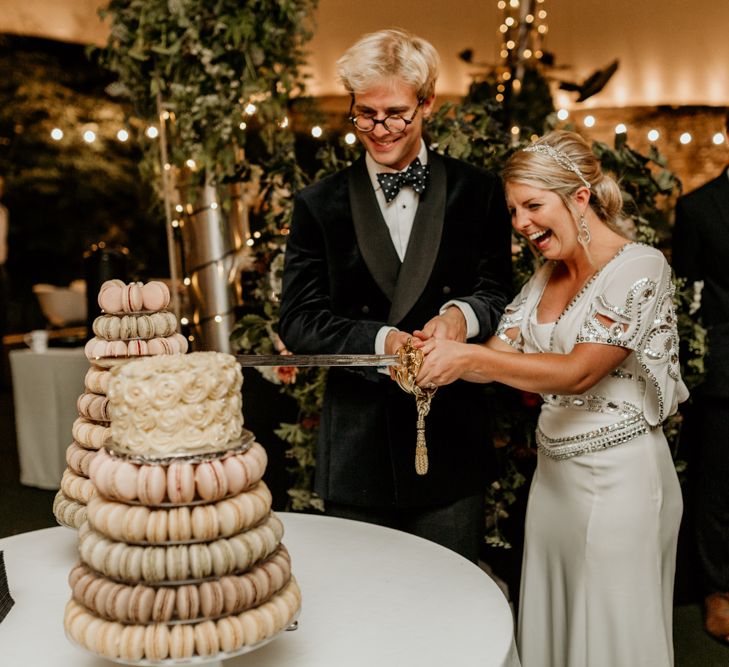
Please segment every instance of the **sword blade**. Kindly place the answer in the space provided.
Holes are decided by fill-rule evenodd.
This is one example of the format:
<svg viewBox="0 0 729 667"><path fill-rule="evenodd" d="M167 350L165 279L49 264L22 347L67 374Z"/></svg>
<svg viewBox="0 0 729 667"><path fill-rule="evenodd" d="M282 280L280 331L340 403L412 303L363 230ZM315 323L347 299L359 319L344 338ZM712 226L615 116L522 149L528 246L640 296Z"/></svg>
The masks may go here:
<svg viewBox="0 0 729 667"><path fill-rule="evenodd" d="M239 364L244 367L282 366L287 367L325 367L348 366L391 366L399 364L399 357L395 355L348 355L344 354L336 355L236 355Z"/></svg>

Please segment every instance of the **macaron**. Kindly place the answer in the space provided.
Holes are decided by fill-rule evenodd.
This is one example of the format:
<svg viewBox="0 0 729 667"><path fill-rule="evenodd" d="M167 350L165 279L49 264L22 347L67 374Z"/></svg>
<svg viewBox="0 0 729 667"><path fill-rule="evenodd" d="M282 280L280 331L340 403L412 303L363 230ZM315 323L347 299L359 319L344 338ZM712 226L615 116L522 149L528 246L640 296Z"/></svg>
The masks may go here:
<svg viewBox="0 0 729 667"><path fill-rule="evenodd" d="M135 500L137 493L137 488L138 466L127 461L121 461L117 462L112 460L113 472L111 479L111 486L110 490L113 497L123 500Z"/></svg>
<svg viewBox="0 0 729 667"><path fill-rule="evenodd" d="M196 618L199 614L200 606L199 591L197 586L187 584L176 589L176 612L178 617L182 620L188 620Z"/></svg>
<svg viewBox="0 0 729 667"><path fill-rule="evenodd" d="M101 286L98 295L98 303L101 309L107 313L116 313L122 311L122 291L125 287L125 283L117 279L113 279L104 282Z"/></svg>
<svg viewBox="0 0 729 667"><path fill-rule="evenodd" d="M129 601L129 619L134 623L146 623L150 621L155 597L155 589L138 583L132 590Z"/></svg>
<svg viewBox="0 0 729 667"><path fill-rule="evenodd" d="M144 285L142 289L143 296L144 310L157 311L166 308L170 301L170 294L169 289L166 284L160 281L150 281Z"/></svg>
<svg viewBox="0 0 729 667"><path fill-rule="evenodd" d="M143 307L142 284L143 283L136 282L127 284L122 291L121 302L122 312L129 313L140 311Z"/></svg>
<svg viewBox="0 0 729 667"><path fill-rule="evenodd" d="M214 500L222 498L228 493L228 482L222 462L217 459L212 461L203 462L197 465L195 472L195 479L197 491L200 497L205 500Z"/></svg>
<svg viewBox="0 0 729 667"><path fill-rule="evenodd" d="M209 581L201 583L199 587L201 611L203 616L209 618L214 618L222 614L224 606L224 598L222 588L219 581Z"/></svg>
<svg viewBox="0 0 729 667"><path fill-rule="evenodd" d="M177 659L184 659L189 658L193 655L195 648L195 640L193 628L189 625L185 624L177 624L172 626L170 634L170 658Z"/></svg>
<svg viewBox="0 0 729 667"><path fill-rule="evenodd" d="M194 629L195 647L196 653L202 656L210 656L218 653L220 649L217 631L215 624L211 621L204 621L194 625Z"/></svg>
<svg viewBox="0 0 729 667"><path fill-rule="evenodd" d="M191 463L173 462L167 469L167 495L170 502L175 503L187 503L192 502L195 492L195 471Z"/></svg>
<svg viewBox="0 0 729 667"><path fill-rule="evenodd" d="M240 621L236 616L225 618L221 618L216 622L216 626L221 650L227 652L232 652L241 648L244 643L244 634L242 625Z"/></svg>
<svg viewBox="0 0 729 667"><path fill-rule="evenodd" d="M170 631L166 625L157 623L146 626L144 630L144 654L147 660L154 661L160 661L165 659L169 656L170 650Z"/></svg>
<svg viewBox="0 0 729 667"><path fill-rule="evenodd" d="M147 315L139 315L135 318L136 320L137 336L142 339L148 339L153 337L154 331L151 318Z"/></svg>
<svg viewBox="0 0 729 667"><path fill-rule="evenodd" d="M152 619L156 622L168 622L173 616L175 610L176 592L173 587L162 586L156 589L154 602L152 610Z"/></svg>
<svg viewBox="0 0 729 667"><path fill-rule="evenodd" d="M130 356L142 356L148 354L148 345L146 341L141 339L135 339L127 342L127 354Z"/></svg>
<svg viewBox="0 0 729 667"><path fill-rule="evenodd" d="M168 339L164 337L156 337L148 340L148 346L149 354L154 355L172 354L173 350Z"/></svg>
<svg viewBox="0 0 729 667"><path fill-rule="evenodd" d="M157 465L143 465L138 469L137 484L137 491L136 495L140 502L149 506L154 506L158 505L164 501L166 495L167 475L164 467Z"/></svg>

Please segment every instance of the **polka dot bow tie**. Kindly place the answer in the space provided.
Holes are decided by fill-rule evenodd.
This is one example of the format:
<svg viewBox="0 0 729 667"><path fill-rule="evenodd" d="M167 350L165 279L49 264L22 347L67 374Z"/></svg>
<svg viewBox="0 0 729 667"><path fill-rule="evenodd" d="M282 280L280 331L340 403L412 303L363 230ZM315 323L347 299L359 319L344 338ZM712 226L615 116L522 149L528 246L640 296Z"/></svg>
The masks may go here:
<svg viewBox="0 0 729 667"><path fill-rule="evenodd" d="M426 188L430 167L429 165L422 165L417 157L404 172L394 173L377 173L377 179L382 189L387 203L391 202L397 195L401 188L408 185L412 187L418 194L422 194Z"/></svg>

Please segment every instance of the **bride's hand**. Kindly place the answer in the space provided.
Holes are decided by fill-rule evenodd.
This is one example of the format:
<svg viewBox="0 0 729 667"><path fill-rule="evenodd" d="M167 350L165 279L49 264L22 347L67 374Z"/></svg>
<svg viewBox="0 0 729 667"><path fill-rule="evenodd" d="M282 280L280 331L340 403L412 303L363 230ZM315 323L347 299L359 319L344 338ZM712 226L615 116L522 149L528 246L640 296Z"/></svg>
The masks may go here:
<svg viewBox="0 0 729 667"><path fill-rule="evenodd" d="M441 339L429 338L425 340L413 339L413 346L423 351L424 361L417 377L417 384L422 387L441 386L451 383L461 377L463 372L467 370L465 363L467 359L466 355L468 348L467 344Z"/></svg>

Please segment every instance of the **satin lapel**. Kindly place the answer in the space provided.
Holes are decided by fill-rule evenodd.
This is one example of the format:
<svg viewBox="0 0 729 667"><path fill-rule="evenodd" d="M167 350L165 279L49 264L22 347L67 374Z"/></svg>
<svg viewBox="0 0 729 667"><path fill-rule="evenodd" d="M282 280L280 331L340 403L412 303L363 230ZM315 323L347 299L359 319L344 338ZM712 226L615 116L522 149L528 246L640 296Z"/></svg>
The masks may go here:
<svg viewBox="0 0 729 667"><path fill-rule="evenodd" d="M385 295L392 301L401 264L378 204L366 167L363 157L353 165L349 177L349 194L353 221L358 245L367 266L374 279Z"/></svg>
<svg viewBox="0 0 729 667"><path fill-rule="evenodd" d="M396 286L387 323L394 325L401 321L423 293L433 269L441 242L445 213L446 191L446 176L444 163L438 155L431 152L429 156L430 172L430 182L427 189L420 198L405 256Z"/></svg>
<svg viewBox="0 0 729 667"><path fill-rule="evenodd" d="M712 198L717 207L720 218L728 230L729 228L729 178L726 169L715 182L715 187L712 188Z"/></svg>

